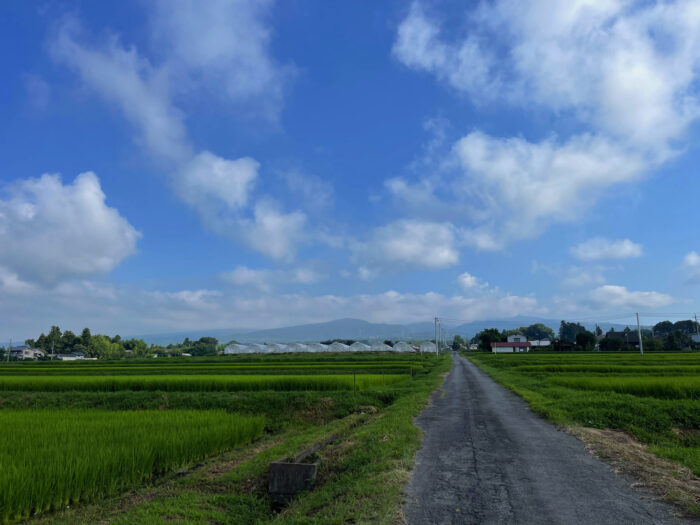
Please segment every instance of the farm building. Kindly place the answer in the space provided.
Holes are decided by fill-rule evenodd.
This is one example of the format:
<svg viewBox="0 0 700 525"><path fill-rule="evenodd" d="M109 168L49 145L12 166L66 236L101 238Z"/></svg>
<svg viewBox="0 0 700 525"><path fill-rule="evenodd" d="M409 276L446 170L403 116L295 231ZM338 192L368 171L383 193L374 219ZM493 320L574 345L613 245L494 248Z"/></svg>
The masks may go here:
<svg viewBox="0 0 700 525"><path fill-rule="evenodd" d="M14 359L23 360L35 360L46 357L45 352L40 349L36 348L32 348L27 345L21 345L23 346L10 347L10 357Z"/></svg>
<svg viewBox="0 0 700 525"><path fill-rule="evenodd" d="M544 339L540 340L537 340L529 341L532 347L540 347L549 346L553 343L548 339Z"/></svg>
<svg viewBox="0 0 700 525"><path fill-rule="evenodd" d="M514 334L507 337L507 342L497 342L491 343L491 349L493 353L505 353L528 352L532 345L527 340L526 336Z"/></svg>

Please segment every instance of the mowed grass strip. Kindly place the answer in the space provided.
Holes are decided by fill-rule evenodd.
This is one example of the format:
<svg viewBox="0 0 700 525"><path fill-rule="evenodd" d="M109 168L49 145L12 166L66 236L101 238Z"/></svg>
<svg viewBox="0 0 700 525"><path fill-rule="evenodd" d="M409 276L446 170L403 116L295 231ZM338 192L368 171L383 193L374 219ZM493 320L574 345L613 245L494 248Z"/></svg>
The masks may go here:
<svg viewBox="0 0 700 525"><path fill-rule="evenodd" d="M395 384L411 376L404 374L375 374L337 375L161 375L95 376L6 376L0 377L0 391L110 391L130 390L167 391L197 391L201 392L222 391L257 391L262 390L285 391L302 391L306 390L325 391L358 389L363 390Z"/></svg>
<svg viewBox="0 0 700 525"><path fill-rule="evenodd" d="M19 520L34 514L115 493L135 484L150 480L157 475L186 465L227 449L246 444L261 436L264 424L263 417L244 417L220 411L126 411L120 412L93 410L1 410L0 425L5 446L0 449L0 523Z"/></svg>
<svg viewBox="0 0 700 525"><path fill-rule="evenodd" d="M700 399L700 377L646 377L625 377L563 378L558 377L549 379L554 383L568 388L603 391L611 391L639 396L652 397L664 399Z"/></svg>

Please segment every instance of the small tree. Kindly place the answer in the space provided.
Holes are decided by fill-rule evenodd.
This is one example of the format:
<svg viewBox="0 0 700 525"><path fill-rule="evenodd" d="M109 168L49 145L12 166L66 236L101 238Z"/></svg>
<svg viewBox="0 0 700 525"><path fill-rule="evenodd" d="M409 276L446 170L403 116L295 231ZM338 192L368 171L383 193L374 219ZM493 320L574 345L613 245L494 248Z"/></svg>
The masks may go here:
<svg viewBox="0 0 700 525"><path fill-rule="evenodd" d="M591 351L594 349L596 342L596 337L594 333L588 331L584 331L576 334L576 345L579 350L584 351Z"/></svg>
<svg viewBox="0 0 700 525"><path fill-rule="evenodd" d="M491 350L491 343L498 342L502 342L504 338L498 329L485 329L477 334L476 337L479 342L479 350L490 352Z"/></svg>

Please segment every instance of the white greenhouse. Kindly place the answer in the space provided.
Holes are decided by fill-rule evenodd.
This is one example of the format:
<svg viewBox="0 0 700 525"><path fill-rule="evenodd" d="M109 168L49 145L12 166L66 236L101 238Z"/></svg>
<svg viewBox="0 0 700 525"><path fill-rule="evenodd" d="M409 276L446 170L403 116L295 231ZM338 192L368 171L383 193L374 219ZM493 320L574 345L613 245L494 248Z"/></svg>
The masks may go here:
<svg viewBox="0 0 700 525"><path fill-rule="evenodd" d="M407 343L402 341L397 343L393 346L393 351L397 352L406 353L415 353L415 349L410 345Z"/></svg>
<svg viewBox="0 0 700 525"><path fill-rule="evenodd" d="M363 343L359 342L356 342L349 346L350 351L355 352L366 352L371 350L371 347Z"/></svg>
<svg viewBox="0 0 700 525"><path fill-rule="evenodd" d="M309 351L319 353L324 353L329 351L329 346L321 343L312 343L308 345Z"/></svg>
<svg viewBox="0 0 700 525"><path fill-rule="evenodd" d="M348 352L350 348L346 345L342 343L336 341L331 344L328 349L329 352Z"/></svg>
<svg viewBox="0 0 700 525"><path fill-rule="evenodd" d="M436 346L433 342L429 341L425 341L427 342L423 342L420 346L420 352L423 353L436 353Z"/></svg>
<svg viewBox="0 0 700 525"><path fill-rule="evenodd" d="M384 343L382 343L376 342L378 343L374 343L371 347L371 351L376 352L385 352L392 351L392 347Z"/></svg>

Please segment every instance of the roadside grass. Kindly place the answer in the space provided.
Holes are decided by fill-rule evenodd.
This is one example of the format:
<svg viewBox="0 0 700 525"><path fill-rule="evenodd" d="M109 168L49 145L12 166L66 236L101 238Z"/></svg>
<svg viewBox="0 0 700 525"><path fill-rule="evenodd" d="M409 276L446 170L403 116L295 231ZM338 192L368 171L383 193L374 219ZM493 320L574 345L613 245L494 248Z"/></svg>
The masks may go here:
<svg viewBox="0 0 700 525"><path fill-rule="evenodd" d="M645 356L622 354L559 354L503 355L467 353L466 357L497 381L523 398L535 412L558 424L625 431L647 446L650 452L688 467L695 476L700 476L700 380L694 363L700 363L700 354L673 353ZM624 370L601 370L607 367L616 369L628 367L633 369L631 376ZM668 375L669 368L683 370L678 376ZM685 504L686 509L697 514L697 506ZM586 368L586 364L592 365L589 372ZM681 361L689 366L680 366Z"/></svg>
<svg viewBox="0 0 700 525"><path fill-rule="evenodd" d="M72 509L37 519L33 523L94 523L99 515L101 521L121 524L140 523L283 523L314 524L352 523L397 523L404 485L409 477L415 454L421 444L421 432L411 422L424 406L429 396L441 383L443 373L449 369L450 361L448 355L430 360L425 373L386 389L384 399L372 398L369 392L360 393L353 401L353 413L341 418L318 424L292 424L249 447L211 460L209 465L182 476L173 477L158 487L145 486L125 498L103 502L101 506ZM321 462L317 486L311 491L301 494L287 507L278 512L272 508L267 496L267 469L270 461L294 455L310 444L331 437L335 439L318 453ZM380 389L374 395L382 396ZM347 392L339 392L350 398Z"/></svg>

